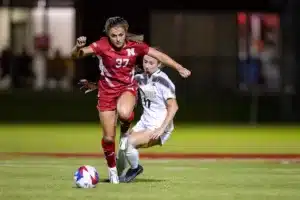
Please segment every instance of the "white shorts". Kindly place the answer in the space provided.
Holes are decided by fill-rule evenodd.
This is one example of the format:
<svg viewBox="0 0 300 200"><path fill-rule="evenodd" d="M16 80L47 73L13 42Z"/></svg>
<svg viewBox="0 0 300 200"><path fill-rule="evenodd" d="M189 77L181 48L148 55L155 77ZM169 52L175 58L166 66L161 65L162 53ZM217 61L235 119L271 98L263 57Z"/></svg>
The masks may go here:
<svg viewBox="0 0 300 200"><path fill-rule="evenodd" d="M147 125L140 120L140 121L136 122L138 123L131 129L135 132L139 132L143 131L147 129L150 130L154 130L158 128L157 126L151 126ZM162 145L168 140L171 135L172 132L174 128L173 127L173 123L170 127L169 126L161 137L160 135L161 145Z"/></svg>

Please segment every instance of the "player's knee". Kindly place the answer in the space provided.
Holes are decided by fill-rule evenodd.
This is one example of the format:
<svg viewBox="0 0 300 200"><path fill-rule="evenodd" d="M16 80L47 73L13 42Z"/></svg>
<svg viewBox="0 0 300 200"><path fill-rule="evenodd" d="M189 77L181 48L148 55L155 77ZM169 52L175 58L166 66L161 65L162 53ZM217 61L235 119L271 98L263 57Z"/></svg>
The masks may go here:
<svg viewBox="0 0 300 200"><path fill-rule="evenodd" d="M135 147L135 145L131 137L129 136L125 137L122 137L120 140L120 144L119 149L122 150L126 151L129 146Z"/></svg>
<svg viewBox="0 0 300 200"><path fill-rule="evenodd" d="M135 153L137 150L135 146L134 141L133 139L129 137L127 141L127 147L126 145L125 155L128 156L129 156Z"/></svg>
<svg viewBox="0 0 300 200"><path fill-rule="evenodd" d="M122 151L126 151L126 150L128 146L128 137L121 137L120 139L119 146L119 150Z"/></svg>
<svg viewBox="0 0 300 200"><path fill-rule="evenodd" d="M135 149L135 145L136 146L133 138L129 136L130 137L125 137L121 138L120 143L119 149L122 151L124 151L125 153L129 153L133 150L131 149Z"/></svg>
<svg viewBox="0 0 300 200"><path fill-rule="evenodd" d="M134 149L136 146L136 141L134 137L130 136L128 138L128 145L132 146Z"/></svg>
<svg viewBox="0 0 300 200"><path fill-rule="evenodd" d="M103 141L107 143L111 143L115 142L115 137L113 136L103 136Z"/></svg>
<svg viewBox="0 0 300 200"><path fill-rule="evenodd" d="M118 114L120 119L124 121L130 120L132 113L132 109L125 108L121 108L119 109L118 110Z"/></svg>

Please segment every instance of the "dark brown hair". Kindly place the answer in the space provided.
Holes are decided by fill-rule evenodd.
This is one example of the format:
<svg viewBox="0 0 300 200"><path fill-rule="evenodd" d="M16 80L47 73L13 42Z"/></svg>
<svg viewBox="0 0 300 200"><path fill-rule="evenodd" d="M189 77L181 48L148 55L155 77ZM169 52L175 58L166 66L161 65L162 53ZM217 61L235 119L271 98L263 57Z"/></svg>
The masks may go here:
<svg viewBox="0 0 300 200"><path fill-rule="evenodd" d="M111 17L107 19L104 27L104 32L107 34L111 28L116 26L120 26L124 28L127 33L129 26L129 25L127 21L124 18L117 16L113 17Z"/></svg>

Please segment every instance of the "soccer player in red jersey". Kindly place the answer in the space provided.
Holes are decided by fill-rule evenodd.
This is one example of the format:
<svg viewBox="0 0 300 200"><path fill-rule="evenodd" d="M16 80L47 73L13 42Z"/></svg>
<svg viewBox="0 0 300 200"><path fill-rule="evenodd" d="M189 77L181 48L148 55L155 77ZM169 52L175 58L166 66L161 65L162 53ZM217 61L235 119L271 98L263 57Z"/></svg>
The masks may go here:
<svg viewBox="0 0 300 200"><path fill-rule="evenodd" d="M98 85L98 102L97 107L99 112L99 116L103 131L102 146L107 161L110 183L119 184L118 172L116 166L115 143L116 127L117 116L121 122L121 132L126 133L133 118L135 116L133 111L135 106L138 86L136 81L134 78L134 72L137 60L137 58L142 57L147 54L155 58L165 65L177 70L182 77L186 78L190 76L191 72L187 69L183 67L167 55L153 48L142 42L131 41L127 39L128 29L129 26L127 21L120 17L110 17L105 24L105 32L107 36L102 38L88 46L86 46L86 37L79 37L72 51L72 58L80 58L85 56L94 55L99 58L99 65L101 72L101 76Z"/></svg>

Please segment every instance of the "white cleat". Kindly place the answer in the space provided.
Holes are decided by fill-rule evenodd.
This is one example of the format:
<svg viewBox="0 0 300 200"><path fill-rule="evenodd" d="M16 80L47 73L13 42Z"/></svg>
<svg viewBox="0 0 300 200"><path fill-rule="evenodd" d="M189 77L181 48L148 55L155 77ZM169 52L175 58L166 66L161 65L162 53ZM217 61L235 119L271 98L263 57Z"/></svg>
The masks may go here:
<svg viewBox="0 0 300 200"><path fill-rule="evenodd" d="M112 168L109 168L109 177L110 183L115 184L119 184L119 178L118 173L116 167Z"/></svg>

